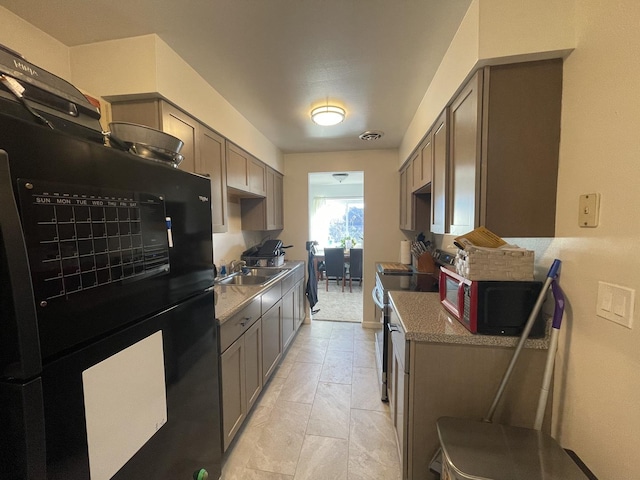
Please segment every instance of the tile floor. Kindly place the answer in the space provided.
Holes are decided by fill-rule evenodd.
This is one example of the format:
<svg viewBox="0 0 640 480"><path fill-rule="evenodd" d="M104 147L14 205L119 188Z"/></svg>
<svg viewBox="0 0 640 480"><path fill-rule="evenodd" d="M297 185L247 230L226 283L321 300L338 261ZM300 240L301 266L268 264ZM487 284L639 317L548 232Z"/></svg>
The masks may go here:
<svg viewBox="0 0 640 480"><path fill-rule="evenodd" d="M359 323L325 322L315 321L301 327L278 369L271 378L227 455L222 474L222 480L365 480L393 480L401 477L398 455L387 404L381 402L375 367L373 330L363 329Z"/></svg>

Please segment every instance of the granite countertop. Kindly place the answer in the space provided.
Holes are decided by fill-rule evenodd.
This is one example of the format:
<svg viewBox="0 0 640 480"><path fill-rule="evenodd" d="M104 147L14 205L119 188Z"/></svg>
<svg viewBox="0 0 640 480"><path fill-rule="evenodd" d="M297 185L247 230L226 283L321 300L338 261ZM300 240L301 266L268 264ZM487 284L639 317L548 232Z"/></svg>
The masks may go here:
<svg viewBox="0 0 640 480"><path fill-rule="evenodd" d="M241 310L256 296L269 289L271 285L264 286L242 285L244 286L230 285L214 285L215 307L215 314L218 324L222 324L236 313ZM287 261L280 267L291 269L287 275L291 275L296 268L304 268L305 261ZM285 275L280 280L285 279Z"/></svg>
<svg viewBox="0 0 640 480"><path fill-rule="evenodd" d="M389 291L389 297L406 333L406 340L411 341L508 347L516 347L520 337L498 336L473 334L448 313L441 305L438 293L413 292L401 291ZM549 345L549 333L544 338L534 339L528 339L525 343L525 348L547 349Z"/></svg>

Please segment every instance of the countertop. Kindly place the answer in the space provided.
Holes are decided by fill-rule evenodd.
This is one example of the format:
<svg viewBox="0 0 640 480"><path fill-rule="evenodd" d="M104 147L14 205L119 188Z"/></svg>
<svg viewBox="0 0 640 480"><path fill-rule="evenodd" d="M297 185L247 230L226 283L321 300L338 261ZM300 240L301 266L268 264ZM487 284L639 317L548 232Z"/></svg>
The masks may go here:
<svg viewBox="0 0 640 480"><path fill-rule="evenodd" d="M506 347L516 347L520 337L497 336L474 334L470 332L454 318L449 316L448 312L441 306L438 293L413 292L401 291L389 291L389 297L406 333L406 340L410 341L493 346ZM544 338L534 339L528 339L525 343L525 348L542 349L547 349L549 345L548 327Z"/></svg>
<svg viewBox="0 0 640 480"><path fill-rule="evenodd" d="M215 307L215 313L217 324L222 324L245 306L256 296L267 290L272 285L264 286L259 286L245 285L241 286L233 285L214 285ZM305 261L286 261L280 268L287 268L291 270L287 275L292 275L295 268L304 268ZM286 277L282 276L280 281Z"/></svg>

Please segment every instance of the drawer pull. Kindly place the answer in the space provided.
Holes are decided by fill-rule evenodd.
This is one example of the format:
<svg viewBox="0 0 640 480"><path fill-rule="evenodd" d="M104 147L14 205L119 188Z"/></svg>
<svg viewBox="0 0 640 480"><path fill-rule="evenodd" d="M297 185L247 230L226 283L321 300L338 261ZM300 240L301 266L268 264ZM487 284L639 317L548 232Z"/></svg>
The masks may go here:
<svg viewBox="0 0 640 480"><path fill-rule="evenodd" d="M247 325L251 319L251 317L244 317L240 323L241 326L243 327Z"/></svg>

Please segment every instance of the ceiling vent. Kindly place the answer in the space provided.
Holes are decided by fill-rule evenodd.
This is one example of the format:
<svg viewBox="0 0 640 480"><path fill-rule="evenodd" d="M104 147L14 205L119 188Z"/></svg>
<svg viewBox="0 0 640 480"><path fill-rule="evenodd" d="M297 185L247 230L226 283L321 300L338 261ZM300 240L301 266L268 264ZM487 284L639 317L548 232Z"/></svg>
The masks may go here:
<svg viewBox="0 0 640 480"><path fill-rule="evenodd" d="M366 131L359 135L359 138L366 141L371 141L380 139L384 134L385 133L381 131L377 131L373 130L374 131Z"/></svg>

